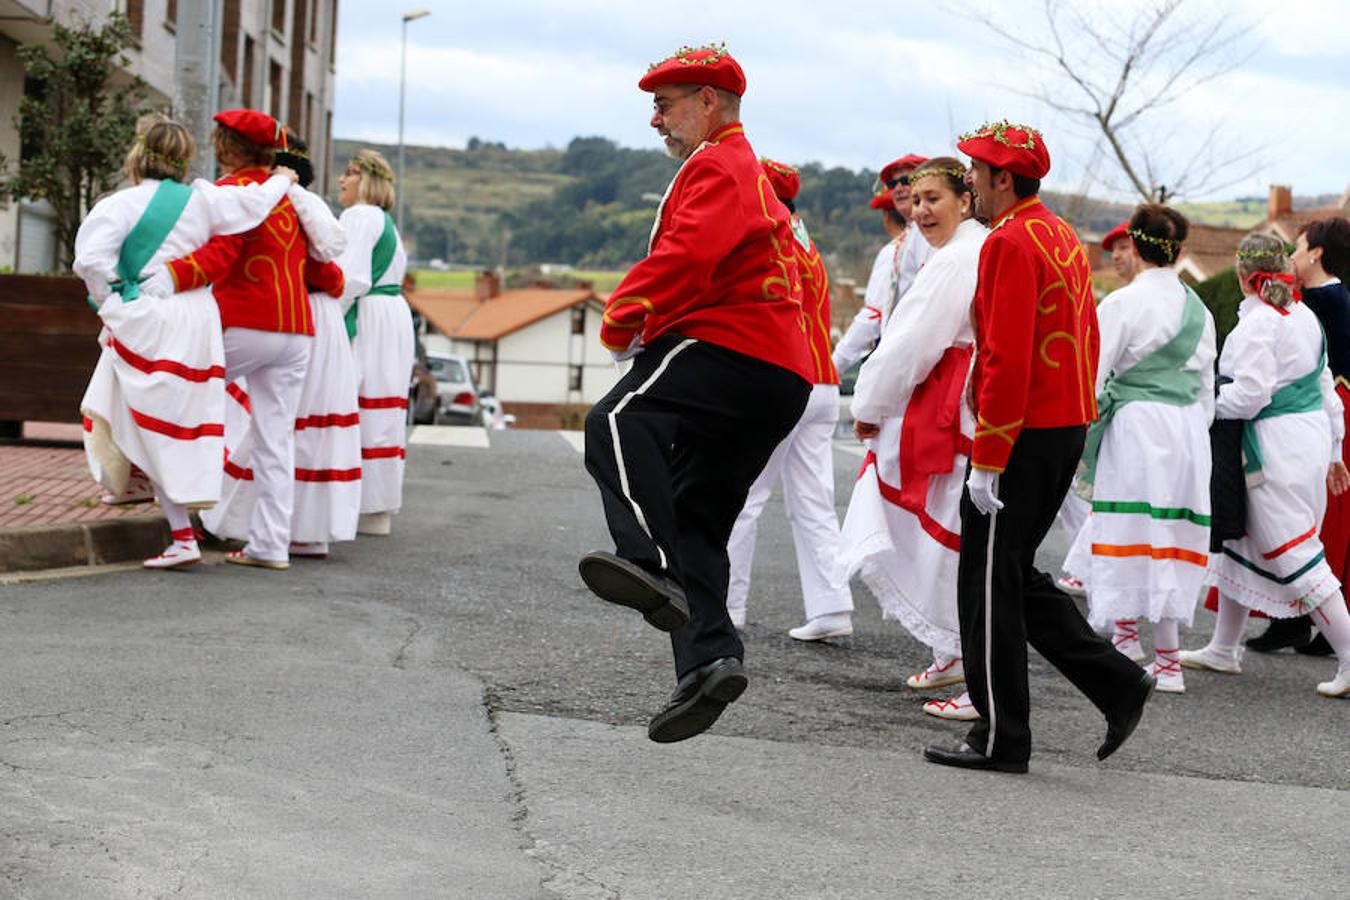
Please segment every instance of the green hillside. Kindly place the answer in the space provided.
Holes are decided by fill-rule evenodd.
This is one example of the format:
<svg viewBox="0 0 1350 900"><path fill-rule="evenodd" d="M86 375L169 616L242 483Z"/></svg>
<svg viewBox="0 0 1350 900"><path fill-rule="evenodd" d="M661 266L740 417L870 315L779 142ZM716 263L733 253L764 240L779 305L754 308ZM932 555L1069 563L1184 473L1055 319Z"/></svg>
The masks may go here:
<svg viewBox="0 0 1350 900"><path fill-rule="evenodd" d="M561 149L518 150L474 138L465 149L408 146L405 191L406 238L414 256L423 260L438 258L459 265L523 268L543 263L562 263L593 270L622 271L643 255L657 202L677 167L660 149L628 149L600 137L578 137ZM832 276L863 280L884 237L878 213L868 208L875 172L802 164L798 209L829 262ZM1086 235L1101 235L1128 217L1133 205L1105 202L1082 196L1044 192L1047 203ZM1178 205L1193 221L1246 228L1264 219L1265 198L1244 198L1228 202ZM339 168L361 146L374 146L395 164L396 147L336 140L334 162Z"/></svg>

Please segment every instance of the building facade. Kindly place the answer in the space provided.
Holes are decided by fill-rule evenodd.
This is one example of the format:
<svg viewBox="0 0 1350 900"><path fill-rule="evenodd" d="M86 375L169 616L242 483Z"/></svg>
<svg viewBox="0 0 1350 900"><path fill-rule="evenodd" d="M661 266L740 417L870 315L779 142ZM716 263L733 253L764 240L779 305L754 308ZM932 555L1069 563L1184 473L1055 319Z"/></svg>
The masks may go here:
<svg viewBox="0 0 1350 900"><path fill-rule="evenodd" d="M50 41L50 20L68 26L102 22L114 11L129 17L137 44L127 51L127 72L145 80L149 107L174 115L181 48L178 23L190 13L215 23L208 36L215 46L218 108L248 106L269 112L308 141L316 174L315 189L327 193L329 185L338 0L0 0L0 153L14 164L20 157L19 135L15 122L20 100L28 88L18 50L23 45ZM55 268L55 245L50 216L43 203L25 200L0 204L0 271L45 272Z"/></svg>

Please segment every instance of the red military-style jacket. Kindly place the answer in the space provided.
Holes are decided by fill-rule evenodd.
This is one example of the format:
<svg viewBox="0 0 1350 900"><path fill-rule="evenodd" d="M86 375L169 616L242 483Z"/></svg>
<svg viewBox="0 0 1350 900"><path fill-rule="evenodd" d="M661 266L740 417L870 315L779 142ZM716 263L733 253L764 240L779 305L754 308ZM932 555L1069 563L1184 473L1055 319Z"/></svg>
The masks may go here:
<svg viewBox="0 0 1350 900"><path fill-rule="evenodd" d="M815 384L838 385L840 379L832 358L831 325L831 302L827 270L819 252L799 216L790 214L790 223L797 241L797 265L802 285L804 313L806 318L808 344L814 375L810 380Z"/></svg>
<svg viewBox="0 0 1350 900"><path fill-rule="evenodd" d="M972 308L977 350L972 387L976 419L972 466L1001 473L1021 429L1082 425L1097 419L1095 383L1100 341L1089 266L1085 252L1074 231L1033 196L1020 201L996 221L980 252L978 283Z"/></svg>
<svg viewBox="0 0 1350 900"><path fill-rule="evenodd" d="M626 351L637 336L644 345L669 332L718 345L785 368L812 382L817 377L807 344L807 325L797 264L797 246L784 205L777 199L739 122L717 130L680 168L659 211L649 255L629 271L606 305L600 339L611 351Z"/></svg>
<svg viewBox="0 0 1350 900"><path fill-rule="evenodd" d="M314 328L305 281L305 264L309 245L290 200L283 198L260 226L242 234L215 237L199 250L168 263L177 290L183 291L211 284L224 328L239 327L266 331L314 335ZM271 175L266 169L256 167L244 169L218 179L217 185L240 185L263 182Z"/></svg>

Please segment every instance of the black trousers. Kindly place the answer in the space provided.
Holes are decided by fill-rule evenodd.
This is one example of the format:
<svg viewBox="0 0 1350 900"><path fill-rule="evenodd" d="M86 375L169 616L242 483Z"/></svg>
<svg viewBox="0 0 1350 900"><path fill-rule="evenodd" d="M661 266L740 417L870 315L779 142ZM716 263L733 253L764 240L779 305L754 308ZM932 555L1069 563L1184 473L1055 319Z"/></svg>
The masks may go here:
<svg viewBox="0 0 1350 900"><path fill-rule="evenodd" d="M962 538L958 572L958 604L967 690L982 718L972 726L966 740L971 747L997 760L1026 762L1031 752L1027 658L1028 643L1070 680L1104 715L1111 715L1120 699L1129 697L1142 676L1142 670L1091 629L1071 598L1057 587L1050 576L1034 568L1035 553L1047 533L1066 494L1083 449L1086 429L1081 427L1021 430L996 493L1005 506L988 517L977 510L965 493L961 505Z"/></svg>
<svg viewBox="0 0 1350 900"><path fill-rule="evenodd" d="M791 371L710 343L665 334L634 359L634 366L590 412L586 420L586 467L599 486L607 522L619 556L672 577L684 588L692 620L671 636L678 677L713 659L729 656L743 658L743 647L725 609L729 574L727 541L750 488L776 447L801 417L811 388L808 382Z"/></svg>

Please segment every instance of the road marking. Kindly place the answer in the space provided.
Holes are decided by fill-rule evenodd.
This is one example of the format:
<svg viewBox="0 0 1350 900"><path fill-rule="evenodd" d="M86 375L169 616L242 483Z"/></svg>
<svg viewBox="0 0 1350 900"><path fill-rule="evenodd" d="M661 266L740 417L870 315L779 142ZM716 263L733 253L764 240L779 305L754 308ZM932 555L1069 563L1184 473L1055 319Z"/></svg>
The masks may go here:
<svg viewBox="0 0 1350 900"><path fill-rule="evenodd" d="M578 453L584 453L585 449L585 433L582 431L567 431L559 430L557 434Z"/></svg>
<svg viewBox="0 0 1350 900"><path fill-rule="evenodd" d="M419 425L414 427L408 440L408 444L467 447L478 448L491 448L485 428L472 426L449 426Z"/></svg>

